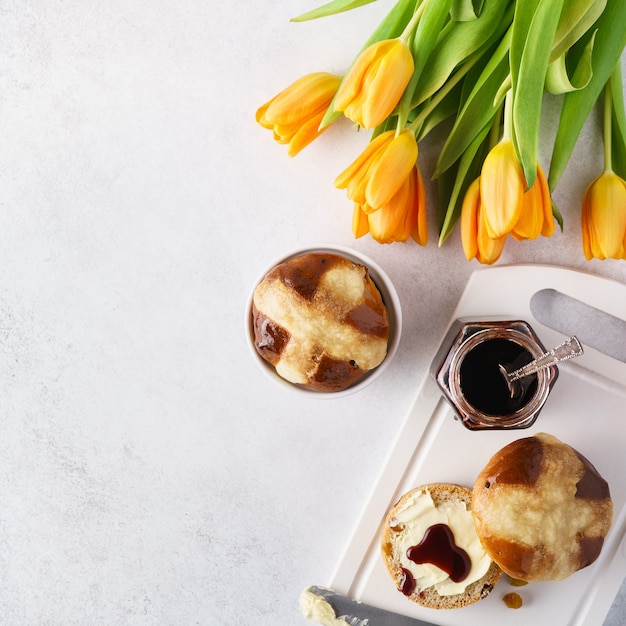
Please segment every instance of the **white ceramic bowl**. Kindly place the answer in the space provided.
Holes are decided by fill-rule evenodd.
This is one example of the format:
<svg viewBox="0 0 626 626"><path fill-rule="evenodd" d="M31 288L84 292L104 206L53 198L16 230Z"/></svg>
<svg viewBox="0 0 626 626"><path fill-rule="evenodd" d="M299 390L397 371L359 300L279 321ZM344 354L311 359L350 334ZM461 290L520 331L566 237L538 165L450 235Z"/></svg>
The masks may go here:
<svg viewBox="0 0 626 626"><path fill-rule="evenodd" d="M388 276L379 265L364 255L350 248L332 244L326 244L297 250L282 256L276 260L263 271L254 285L247 300L245 315L245 328L248 346L253 357L265 375L287 390L303 393L313 397L328 398L338 398L350 395L362 389L380 376L389 365L396 354L399 344L402 326L402 316L400 303L396 290ZM328 253L342 256L356 263L364 265L368 270L370 276L380 291L383 301L387 308L390 327L387 354L383 362L349 387L343 390L335 392L322 392L305 386L292 383L278 375L274 367L260 356L256 350L254 343L254 334L252 316L252 302L255 289L269 271L278 264L308 253Z"/></svg>

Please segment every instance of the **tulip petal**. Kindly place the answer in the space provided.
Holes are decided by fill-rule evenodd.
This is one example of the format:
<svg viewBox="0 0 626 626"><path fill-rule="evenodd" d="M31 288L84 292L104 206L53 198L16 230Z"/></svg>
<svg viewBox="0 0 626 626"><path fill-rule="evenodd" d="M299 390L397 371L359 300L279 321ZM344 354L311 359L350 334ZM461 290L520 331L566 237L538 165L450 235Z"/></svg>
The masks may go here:
<svg viewBox="0 0 626 626"><path fill-rule="evenodd" d="M368 216L364 213L359 204L355 203L353 208L352 229L355 238L359 238L367 234L369 230Z"/></svg>
<svg viewBox="0 0 626 626"><path fill-rule="evenodd" d="M393 138L395 131L391 130L380 134L371 141L353 163L349 165L346 169L337 176L334 182L335 187L340 188L347 188L350 183L351 179L355 179L364 177L370 164L370 161L379 149L383 148L385 144Z"/></svg>
<svg viewBox="0 0 626 626"><path fill-rule="evenodd" d="M537 239L541 233L544 221L543 192L539 179L536 176L535 181L529 190L523 193L522 198L522 207L519 218L514 227L511 233L516 239Z"/></svg>
<svg viewBox="0 0 626 626"><path fill-rule="evenodd" d="M589 261L594 257L591 247L591 236L589 230L589 197L590 195L588 187L584 195L581 216L581 223L582 245L585 258Z"/></svg>
<svg viewBox="0 0 626 626"><path fill-rule="evenodd" d="M406 241L410 235L410 230L405 229L405 217L407 209L410 205L411 183L410 185L410 177L405 179L404 183L392 199L385 205L368 216L371 236L377 241L381 243L390 243L396 241Z"/></svg>
<svg viewBox="0 0 626 626"><path fill-rule="evenodd" d="M501 237L495 238L490 237L488 233L485 221L483 217L483 210L484 206L481 204L478 220L477 243L478 250L476 257L480 263L490 265L494 263L499 259L504 248L507 236L505 235Z"/></svg>
<svg viewBox="0 0 626 626"><path fill-rule="evenodd" d="M481 200L484 208L483 217L489 235L493 240L509 233L519 219L522 206L522 197L525 185L522 169L517 159L513 145L510 140L501 140L488 154L484 162L480 179L480 190Z"/></svg>
<svg viewBox="0 0 626 626"><path fill-rule="evenodd" d="M478 216L480 204L480 179L476 178L469 186L464 197L461 210L460 226L461 238L463 250L468 261L476 257L478 250L477 240L478 224Z"/></svg>
<svg viewBox="0 0 626 626"><path fill-rule="evenodd" d="M392 40L383 40L374 43L366 48L357 58L345 77L335 97L334 108L338 111L345 111L345 109L362 91L362 86L366 75L370 67L375 61L380 54L385 54L389 48Z"/></svg>
<svg viewBox="0 0 626 626"><path fill-rule="evenodd" d="M366 190L366 196L368 203L375 207L385 205L399 190L415 165L418 154L417 143L412 132L405 130L391 141L379 158L373 164Z"/></svg>
<svg viewBox="0 0 626 626"><path fill-rule="evenodd" d="M416 174L416 181L417 187L415 204L416 202L417 219L413 223L411 234L412 238L420 245L425 246L428 241L427 214L427 206L425 185L420 170L416 166L415 170Z"/></svg>
<svg viewBox="0 0 626 626"><path fill-rule="evenodd" d="M292 136L289 142L289 146L287 152L289 156L294 156L299 153L302 149L308 145L329 128L328 126L320 130L319 128L319 124L324 114L324 110L318 115L313 117L299 127Z"/></svg>
<svg viewBox="0 0 626 626"><path fill-rule="evenodd" d="M538 168L537 177L541 186L542 192L542 202L544 213L543 225L541 231L541 235L544 237L550 237L554 234L555 228L555 220L552 207L552 200L549 186L543 169L539 166Z"/></svg>
<svg viewBox="0 0 626 626"><path fill-rule="evenodd" d="M267 129L271 129L273 125L266 120L265 114L271 102L271 100L266 103L257 109L255 115L255 119L258 124Z"/></svg>

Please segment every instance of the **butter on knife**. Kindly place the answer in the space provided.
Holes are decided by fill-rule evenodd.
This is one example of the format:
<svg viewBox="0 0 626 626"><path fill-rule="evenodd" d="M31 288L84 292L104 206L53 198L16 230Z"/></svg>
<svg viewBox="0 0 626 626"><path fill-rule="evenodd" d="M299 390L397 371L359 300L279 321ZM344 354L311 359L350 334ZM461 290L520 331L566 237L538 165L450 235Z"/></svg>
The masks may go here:
<svg viewBox="0 0 626 626"><path fill-rule="evenodd" d="M362 603L351 599L327 588L316 586L310 586L303 591L300 597L300 609L304 616L324 626L344 626L348 624L352 626L437 626L432 623L398 614Z"/></svg>

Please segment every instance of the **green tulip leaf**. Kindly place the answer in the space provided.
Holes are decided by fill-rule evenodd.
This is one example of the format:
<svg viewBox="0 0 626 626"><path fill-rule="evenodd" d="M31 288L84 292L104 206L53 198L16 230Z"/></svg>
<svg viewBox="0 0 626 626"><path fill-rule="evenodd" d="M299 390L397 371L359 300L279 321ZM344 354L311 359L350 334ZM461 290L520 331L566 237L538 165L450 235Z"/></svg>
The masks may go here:
<svg viewBox="0 0 626 626"><path fill-rule="evenodd" d="M511 89L511 77L509 73L498 89L494 98L494 105L503 101L507 94Z"/></svg>
<svg viewBox="0 0 626 626"><path fill-rule="evenodd" d="M558 225L559 225L561 232L563 231L563 227L564 221L562 215L553 200L551 200L552 212L553 215L556 220Z"/></svg>
<svg viewBox="0 0 626 626"><path fill-rule="evenodd" d="M439 37L430 59L423 70L419 81L413 94L412 105L416 106L430 97L444 85L455 69L469 57L477 51L491 47L495 41L501 38L511 21L513 9L499 0L488 2L478 19L468 22L451 21L446 24Z"/></svg>
<svg viewBox="0 0 626 626"><path fill-rule="evenodd" d="M454 0L450 12L452 20L460 22L471 21L477 19L481 14L485 0ZM503 3L498 0L498 4L503 4Z"/></svg>
<svg viewBox="0 0 626 626"><path fill-rule="evenodd" d="M517 0L515 3L515 11L512 26L511 47L510 51L511 71L517 80L524 48L532 20L540 0Z"/></svg>
<svg viewBox="0 0 626 626"><path fill-rule="evenodd" d="M626 181L626 116L624 106L623 87L622 80L621 63L619 60L610 80L610 85L612 97L611 117L611 158L613 171Z"/></svg>
<svg viewBox="0 0 626 626"><path fill-rule="evenodd" d="M546 90L552 94L561 94L582 89L588 85L593 75L592 56L595 37L595 32L584 48L583 54L578 63L570 79L567 67L565 54L560 57L549 65L546 77Z"/></svg>
<svg viewBox="0 0 626 626"><path fill-rule="evenodd" d="M602 13L606 5L606 0L577 0L565 2L564 4L555 36L551 56L551 62L565 54L567 50L577 42L592 26Z"/></svg>
<svg viewBox="0 0 626 626"><path fill-rule="evenodd" d="M395 130L397 127L397 116L392 114L386 118L383 122L374 128L371 135L370 140L371 141L381 134L389 130Z"/></svg>
<svg viewBox="0 0 626 626"><path fill-rule="evenodd" d="M446 209L440 217L439 240L440 247L453 231L460 216L464 197L469 186L479 175L485 157L489 147L486 139L491 129L491 124L487 124L484 128L479 131L461 157L456 168L449 169L438 181L440 206L446 205Z"/></svg>
<svg viewBox="0 0 626 626"><path fill-rule="evenodd" d="M398 1L367 40L359 53L375 42L383 40L396 38L401 35L413 16L415 8L415 0L398 0Z"/></svg>
<svg viewBox="0 0 626 626"><path fill-rule="evenodd" d="M452 89L433 107L430 101L422 108L418 108L414 110L409 118L409 123L415 120L418 115L425 115L424 120L416 131L416 138L418 142L425 138L432 130L444 121L452 117L457 113L463 87L462 83L459 83ZM423 110L433 108L425 114Z"/></svg>
<svg viewBox="0 0 626 626"><path fill-rule="evenodd" d="M501 84L506 80L509 70L508 57L510 37L507 32L496 50L485 65L477 79L473 80L471 89L440 152L434 175L435 179L455 163L485 126L490 125L502 102L495 101L495 96ZM466 81L470 80L469 75Z"/></svg>
<svg viewBox="0 0 626 626"><path fill-rule="evenodd" d="M565 53L550 63L547 70L545 87L548 92L552 94L559 94L568 92L574 90L567 69L565 59Z"/></svg>
<svg viewBox="0 0 626 626"><path fill-rule="evenodd" d="M564 0L544 0L538 3L531 19L525 13L520 19L520 25L516 23L520 13L526 8L530 10L537 0L518 0L513 25L511 49L511 67L513 102L513 137L528 188L532 186L536 177L539 130L546 75L550 57L550 46L545 43L553 41Z"/></svg>
<svg viewBox="0 0 626 626"><path fill-rule="evenodd" d="M334 0L324 5L300 15L290 20L292 22L303 22L334 15L354 9L374 2L378 0Z"/></svg>
<svg viewBox="0 0 626 626"><path fill-rule="evenodd" d="M621 59L619 59L616 64L610 79L610 84L612 96L612 100L614 125L617 124L617 129L622 138L622 143L626 142L626 117L623 93L622 68Z"/></svg>
<svg viewBox="0 0 626 626"><path fill-rule="evenodd" d="M592 61L593 75L587 86L583 89L565 94L558 127L555 138L548 180L550 189L554 190L564 171L570 158L583 126L620 58L626 44L626 2L622 0L607 0L606 8L594 25L597 30Z"/></svg>
<svg viewBox="0 0 626 626"><path fill-rule="evenodd" d="M615 173L623 179L626 180L626 147L617 127L616 128L615 120L613 120L612 134L611 138L612 146L611 154L612 162L612 168Z"/></svg>
<svg viewBox="0 0 626 626"><path fill-rule="evenodd" d="M427 2L411 42L411 49L414 61L414 71L399 106L400 116L400 122L403 126L408 116L411 106L412 95L424 69L428 63L442 28L449 16L450 8L453 0L438 0L434 2Z"/></svg>

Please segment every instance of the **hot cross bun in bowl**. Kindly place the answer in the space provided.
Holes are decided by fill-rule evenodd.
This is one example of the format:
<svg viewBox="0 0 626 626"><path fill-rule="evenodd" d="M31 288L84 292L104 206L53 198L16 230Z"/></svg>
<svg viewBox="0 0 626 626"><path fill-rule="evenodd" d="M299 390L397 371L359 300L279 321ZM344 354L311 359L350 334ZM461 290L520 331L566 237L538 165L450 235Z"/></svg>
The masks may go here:
<svg viewBox="0 0 626 626"><path fill-rule="evenodd" d="M390 361L397 349L400 333L401 315L398 297L388 277L374 262L352 250L338 246L325 246L294 253L274 263L255 286L249 300L246 321L253 355L265 371L281 382L301 390L335 397L354 392L375 378Z"/></svg>

